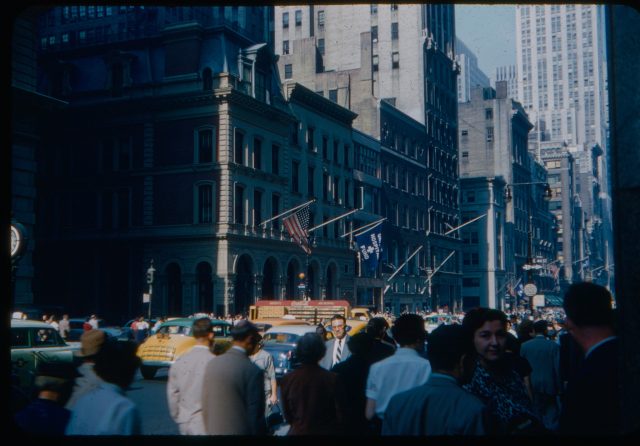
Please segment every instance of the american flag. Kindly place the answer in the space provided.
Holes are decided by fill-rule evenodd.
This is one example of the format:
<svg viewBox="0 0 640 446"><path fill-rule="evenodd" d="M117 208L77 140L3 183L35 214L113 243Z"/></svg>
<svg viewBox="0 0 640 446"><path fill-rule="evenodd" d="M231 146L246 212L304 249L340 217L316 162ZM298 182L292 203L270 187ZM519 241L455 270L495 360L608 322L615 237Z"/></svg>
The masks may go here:
<svg viewBox="0 0 640 446"><path fill-rule="evenodd" d="M552 264L550 265L549 266L549 270L555 281L556 279L557 281L559 273L560 269L557 265L553 264Z"/></svg>
<svg viewBox="0 0 640 446"><path fill-rule="evenodd" d="M311 254L311 249L309 244L307 231L310 217L309 208L309 204L301 209L283 219L283 223L288 232L297 244L298 243L307 255Z"/></svg>

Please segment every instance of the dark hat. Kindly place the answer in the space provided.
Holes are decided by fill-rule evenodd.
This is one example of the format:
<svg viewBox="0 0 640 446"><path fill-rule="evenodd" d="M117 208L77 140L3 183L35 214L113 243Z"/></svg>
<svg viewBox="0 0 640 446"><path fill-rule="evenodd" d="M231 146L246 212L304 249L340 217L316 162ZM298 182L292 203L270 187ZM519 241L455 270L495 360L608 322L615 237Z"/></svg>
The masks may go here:
<svg viewBox="0 0 640 446"><path fill-rule="evenodd" d="M43 362L38 365L36 372L36 376L33 384L39 389L60 390L65 383L70 382L80 375L72 362Z"/></svg>
<svg viewBox="0 0 640 446"><path fill-rule="evenodd" d="M256 335L259 334L259 330L257 326L247 320L241 320L232 327L230 331L231 337L235 340L241 340L252 334Z"/></svg>
<svg viewBox="0 0 640 446"><path fill-rule="evenodd" d="M468 351L471 343L467 333L462 325L454 324L450 325L441 325L432 331L429 336L427 349L429 354L458 353L461 355Z"/></svg>

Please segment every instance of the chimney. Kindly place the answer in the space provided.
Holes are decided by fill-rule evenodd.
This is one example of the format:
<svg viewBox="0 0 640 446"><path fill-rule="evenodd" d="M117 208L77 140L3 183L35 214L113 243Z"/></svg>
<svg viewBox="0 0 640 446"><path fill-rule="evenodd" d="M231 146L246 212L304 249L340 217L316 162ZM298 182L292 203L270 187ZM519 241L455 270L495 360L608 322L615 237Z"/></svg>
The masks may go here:
<svg viewBox="0 0 640 446"><path fill-rule="evenodd" d="M500 81L496 81L495 85L496 87L496 98L499 99L506 99L507 97L508 91L507 86L507 82L506 80L502 80Z"/></svg>

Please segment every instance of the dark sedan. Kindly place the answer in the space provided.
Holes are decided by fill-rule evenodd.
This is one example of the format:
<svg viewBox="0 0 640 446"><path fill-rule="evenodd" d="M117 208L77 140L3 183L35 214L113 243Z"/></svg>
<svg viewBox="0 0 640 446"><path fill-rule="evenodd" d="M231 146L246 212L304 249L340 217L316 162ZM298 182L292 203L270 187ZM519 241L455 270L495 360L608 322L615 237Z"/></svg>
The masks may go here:
<svg viewBox="0 0 640 446"><path fill-rule="evenodd" d="M294 354L298 339L305 334L310 332L314 333L317 327L310 325L281 325L275 326L267 330L263 337L264 350L272 355L274 362L276 378L280 378L296 367Z"/></svg>

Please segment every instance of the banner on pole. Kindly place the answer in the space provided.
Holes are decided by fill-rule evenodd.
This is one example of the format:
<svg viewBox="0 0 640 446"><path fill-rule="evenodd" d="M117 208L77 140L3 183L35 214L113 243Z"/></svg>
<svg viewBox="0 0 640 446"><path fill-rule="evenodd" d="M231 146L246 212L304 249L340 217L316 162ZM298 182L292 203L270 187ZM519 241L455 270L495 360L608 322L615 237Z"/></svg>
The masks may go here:
<svg viewBox="0 0 640 446"><path fill-rule="evenodd" d="M360 260L364 267L370 271L375 271L378 265L382 251L382 235L381 237L382 226L380 225L358 235L355 239L359 254L360 254Z"/></svg>

